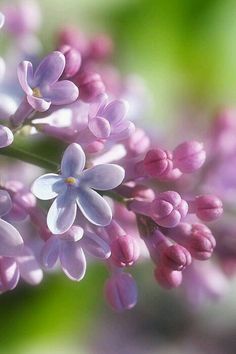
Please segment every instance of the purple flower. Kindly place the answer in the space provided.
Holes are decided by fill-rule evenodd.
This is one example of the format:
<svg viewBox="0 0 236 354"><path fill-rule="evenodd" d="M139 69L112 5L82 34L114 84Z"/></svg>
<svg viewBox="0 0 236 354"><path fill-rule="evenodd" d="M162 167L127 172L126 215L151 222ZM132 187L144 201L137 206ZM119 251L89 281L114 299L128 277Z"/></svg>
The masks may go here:
<svg viewBox="0 0 236 354"><path fill-rule="evenodd" d="M21 252L23 245L23 240L20 234L15 227L14 227L10 224L4 220L0 219L0 256L13 257L17 256ZM12 204L10 196L8 192L4 190L0 190L0 217L4 216L5 215L11 210L12 206Z"/></svg>
<svg viewBox="0 0 236 354"><path fill-rule="evenodd" d="M71 103L77 99L78 95L78 89L71 81L65 80L59 81L65 67L65 57L60 51L54 51L43 59L38 66L35 72L33 72L32 62L26 61L21 62L18 67L18 78L21 86L27 96L28 103L37 111L43 112L49 109L50 105L62 105Z"/></svg>
<svg viewBox="0 0 236 354"><path fill-rule="evenodd" d="M117 141L122 140L127 138L134 132L135 128L133 123L126 119L126 117L128 110L128 105L126 101L122 100L114 100L107 104L107 99L106 95L101 95L100 99L95 103L91 105L90 119L89 120L88 126L90 130L97 138L102 139L109 139L113 141Z"/></svg>
<svg viewBox="0 0 236 354"><path fill-rule="evenodd" d="M53 235L48 239L43 247L41 255L43 265L47 268L52 268L56 263L59 258L62 271L72 280L79 281L84 277L86 270L86 260L84 250L88 252L91 255L101 259L107 259L111 254L109 245L101 238L93 232L85 231L80 226L72 226L70 230L67 233L60 236Z"/></svg>
<svg viewBox="0 0 236 354"><path fill-rule="evenodd" d="M37 284L41 281L43 275L42 271L39 267L34 255L30 248L24 245L23 239L17 229L4 220L0 219L0 293L15 288L19 280L20 276L26 281L32 285ZM9 213L12 207L12 204L10 196L6 190L0 190L0 215L1 217Z"/></svg>
<svg viewBox="0 0 236 354"><path fill-rule="evenodd" d="M53 234L61 234L67 231L72 225L76 217L77 205L85 217L92 223L96 225L104 226L109 224L112 218L112 214L111 209L107 202L94 189L102 191L112 189L120 185L124 177L124 169L118 165L110 164L98 165L84 171L85 163L86 158L84 152L79 144L74 143L68 146L64 153L61 164L61 175L53 174L46 174L40 177L33 183L32 190L36 197L43 200L48 200L57 197L50 208L47 217L47 223L49 228Z"/></svg>

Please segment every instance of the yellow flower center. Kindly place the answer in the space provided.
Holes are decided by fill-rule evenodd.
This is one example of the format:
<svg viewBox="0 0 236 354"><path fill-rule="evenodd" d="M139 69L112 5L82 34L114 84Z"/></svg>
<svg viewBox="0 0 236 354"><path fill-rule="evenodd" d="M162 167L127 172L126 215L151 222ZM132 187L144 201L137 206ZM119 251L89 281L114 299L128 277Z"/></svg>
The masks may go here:
<svg viewBox="0 0 236 354"><path fill-rule="evenodd" d="M65 180L66 183L72 185L76 184L77 181L76 178L72 177L67 177Z"/></svg>
<svg viewBox="0 0 236 354"><path fill-rule="evenodd" d="M33 97L34 96L38 98L41 98L42 96L40 89L37 87L36 87L32 89L33 93Z"/></svg>

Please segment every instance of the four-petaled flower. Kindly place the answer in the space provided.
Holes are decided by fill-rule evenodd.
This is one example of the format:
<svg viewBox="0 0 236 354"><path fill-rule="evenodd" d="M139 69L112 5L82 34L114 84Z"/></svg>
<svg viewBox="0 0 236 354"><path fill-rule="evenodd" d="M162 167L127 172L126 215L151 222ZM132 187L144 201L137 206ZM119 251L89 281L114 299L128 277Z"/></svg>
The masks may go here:
<svg viewBox="0 0 236 354"><path fill-rule="evenodd" d="M27 96L28 103L37 111L43 112L47 110L51 104L58 105L68 104L74 102L78 96L78 87L70 81L66 80L62 80L58 81L64 71L65 65L65 57L60 51L54 51L45 57L40 63L34 73L32 63L28 61L21 62L18 67L18 78L21 86Z"/></svg>
<svg viewBox="0 0 236 354"><path fill-rule="evenodd" d="M118 165L110 164L97 165L83 171L85 164L85 154L79 144L74 143L68 146L64 153L61 164L61 175L49 173L40 177L33 183L32 190L36 197L43 200L48 200L57 197L50 208L47 217L47 223L49 228L53 234L61 234L67 231L72 225L76 217L77 207L78 206L83 215L93 224L103 226L107 225L111 222L112 214L110 206L101 195L94 190L99 190L103 191L112 189L120 185L124 178L124 169Z"/></svg>

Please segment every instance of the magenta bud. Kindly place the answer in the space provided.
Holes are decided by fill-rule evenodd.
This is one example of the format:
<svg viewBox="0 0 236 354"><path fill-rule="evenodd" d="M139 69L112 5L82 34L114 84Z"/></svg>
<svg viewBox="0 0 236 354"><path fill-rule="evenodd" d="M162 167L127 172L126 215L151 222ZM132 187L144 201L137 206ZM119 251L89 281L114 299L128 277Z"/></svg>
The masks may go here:
<svg viewBox="0 0 236 354"><path fill-rule="evenodd" d="M216 245L216 243L215 239L210 230L208 227L202 224L193 224L192 226L191 235L189 241L189 247L188 247L190 252L195 259L201 260L205 260L210 258Z"/></svg>
<svg viewBox="0 0 236 354"><path fill-rule="evenodd" d="M182 281L182 272L174 270L172 270L166 267L162 266L157 266L154 272L155 278L158 283L164 288L169 289L179 287Z"/></svg>
<svg viewBox="0 0 236 354"><path fill-rule="evenodd" d="M80 91L80 97L83 101L88 102L94 101L98 96L104 93L105 93L105 87L100 75L97 73L85 72L85 73L78 75L75 79L76 83L79 87Z"/></svg>
<svg viewBox="0 0 236 354"><path fill-rule="evenodd" d="M137 287L135 281L132 276L128 273L120 273L114 274L111 278L107 279L104 290L104 294L107 301L112 308L116 311L122 311L133 308L137 302Z"/></svg>
<svg viewBox="0 0 236 354"><path fill-rule="evenodd" d="M200 168L203 164L205 161L206 157L206 153L204 149L203 144L196 141L188 141L179 145L174 149L173 154L173 158L174 166L178 168L181 172L186 173L190 173L194 172Z"/></svg>
<svg viewBox="0 0 236 354"><path fill-rule="evenodd" d="M209 222L217 219L222 215L223 211L223 205L221 200L217 197L213 195L200 195L202 196L198 196L195 198L194 207L197 217L203 221Z"/></svg>
<svg viewBox="0 0 236 354"><path fill-rule="evenodd" d="M112 260L116 266L120 267L129 266L133 265L137 260L139 256L140 252L138 244L134 237L133 237L129 235L124 235L119 237L118 237L112 241L111 246L111 256Z"/></svg>
<svg viewBox="0 0 236 354"><path fill-rule="evenodd" d="M172 156L170 152L162 150L163 149L153 149L148 151L144 159L144 168L147 174L151 177L164 177L164 176L169 174L173 167Z"/></svg>
<svg viewBox="0 0 236 354"><path fill-rule="evenodd" d="M186 217L188 210L188 205L186 201L182 199L180 195L174 191L168 191L159 194L156 198L151 204L151 208L150 215L157 224L164 227L174 227L179 224L182 218Z"/></svg>
<svg viewBox="0 0 236 354"><path fill-rule="evenodd" d="M188 250L184 247L180 245L176 244L174 244L164 249L162 256L162 259L163 265L173 270L181 271L182 270L187 266L191 264L192 258L191 260L191 255Z"/></svg>
<svg viewBox="0 0 236 354"><path fill-rule="evenodd" d="M62 78L70 78L77 74L78 70L79 71L81 64L81 55L79 51L67 45L64 45L59 48L59 51L63 53L65 57L65 67L62 76Z"/></svg>

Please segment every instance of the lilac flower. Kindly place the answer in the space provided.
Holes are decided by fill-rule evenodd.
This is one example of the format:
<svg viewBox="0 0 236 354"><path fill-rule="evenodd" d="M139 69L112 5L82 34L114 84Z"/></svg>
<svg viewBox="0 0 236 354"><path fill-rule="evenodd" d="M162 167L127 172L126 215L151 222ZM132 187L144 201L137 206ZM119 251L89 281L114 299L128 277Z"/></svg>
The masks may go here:
<svg viewBox="0 0 236 354"><path fill-rule="evenodd" d="M0 218L0 256L13 257L17 255L21 252L23 245L23 240L19 232L12 225L5 221ZM11 209L12 208L12 204L10 196L7 191L3 190L0 190L0 217L2 217L8 213Z"/></svg>
<svg viewBox="0 0 236 354"><path fill-rule="evenodd" d="M21 62L18 67L18 78L21 86L27 96L27 100L30 106L37 111L43 112L49 109L50 105L62 105L71 103L77 99L78 95L78 88L71 82L67 80L59 81L65 67L65 57L61 52L55 51L44 58L40 63L34 73L32 63L28 61Z"/></svg>
<svg viewBox="0 0 236 354"><path fill-rule="evenodd" d="M107 259L111 254L109 245L101 238L93 232L85 231L80 226L72 226L68 232L62 235L52 235L46 242L42 250L41 255L43 265L47 268L52 268L56 263L59 258L62 271L72 280L79 281L84 277L86 270L86 260L84 250L90 254L100 259Z"/></svg>
<svg viewBox="0 0 236 354"><path fill-rule="evenodd" d="M123 140L129 137L134 131L134 124L125 118L128 111L128 105L126 101L122 100L114 100L107 104L107 97L104 95L102 95L99 100L95 103L91 105L90 116L88 126L90 130L97 138L104 139L108 139L115 141Z"/></svg>
<svg viewBox="0 0 236 354"><path fill-rule="evenodd" d="M57 197L50 208L47 217L47 224L52 233L57 234L61 234L67 231L72 225L76 217L77 205L84 216L93 224L104 226L110 223L112 216L111 208L105 200L94 189L103 191L115 188L121 183L124 177L124 172L123 168L117 165L111 164L98 165L84 171L85 163L85 155L80 145L73 143L68 147L64 153L61 164L61 175L53 174L46 174L40 177L33 183L32 190L36 197L43 200L48 200Z"/></svg>
<svg viewBox="0 0 236 354"><path fill-rule="evenodd" d="M21 275L23 279L32 285L39 283L42 278L42 271L39 267L37 262L31 249L24 245L24 242L20 234L17 229L7 222L1 219L0 220L0 291L1 293L15 288ZM6 190L0 190L0 217L4 216L9 213L12 207L12 204L10 196Z"/></svg>

